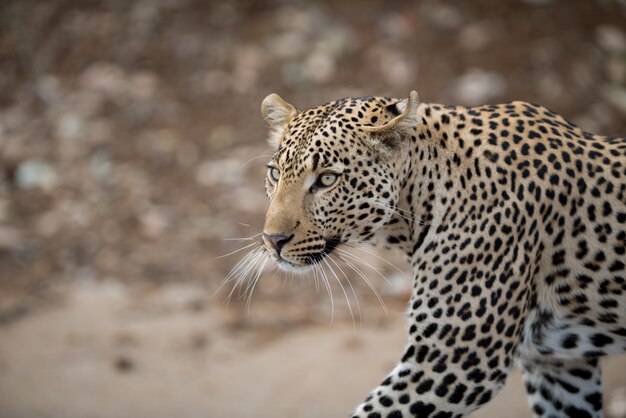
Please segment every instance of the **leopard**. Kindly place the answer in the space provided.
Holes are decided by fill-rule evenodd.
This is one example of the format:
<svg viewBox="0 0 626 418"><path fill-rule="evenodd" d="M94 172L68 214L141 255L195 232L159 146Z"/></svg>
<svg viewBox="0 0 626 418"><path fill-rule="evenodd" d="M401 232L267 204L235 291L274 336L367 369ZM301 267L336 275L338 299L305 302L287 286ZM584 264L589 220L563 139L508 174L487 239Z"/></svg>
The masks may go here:
<svg viewBox="0 0 626 418"><path fill-rule="evenodd" d="M343 245L367 243L398 250L414 271L407 306L407 341L398 364L352 412L351 418L457 418L466 416L494 398L504 385L514 365L520 366L533 417L602 417L601 357L626 351L626 138L592 135L545 107L521 101L469 107L421 102L415 90L407 98L377 97L346 97L306 110L299 110L278 95L270 94L261 103L261 113L269 127L269 141L273 150L264 179L269 202L260 244L280 269L305 273Z"/></svg>

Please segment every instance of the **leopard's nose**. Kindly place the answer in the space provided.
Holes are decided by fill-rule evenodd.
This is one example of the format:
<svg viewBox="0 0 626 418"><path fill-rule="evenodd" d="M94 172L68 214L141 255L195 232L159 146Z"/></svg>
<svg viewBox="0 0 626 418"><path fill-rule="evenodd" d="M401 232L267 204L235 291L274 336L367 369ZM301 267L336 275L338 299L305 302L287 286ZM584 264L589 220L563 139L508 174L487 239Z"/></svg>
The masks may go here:
<svg viewBox="0 0 626 418"><path fill-rule="evenodd" d="M289 235L281 233L271 234L263 233L263 237L267 243L269 243L279 254L283 246L289 241L293 238L293 234Z"/></svg>

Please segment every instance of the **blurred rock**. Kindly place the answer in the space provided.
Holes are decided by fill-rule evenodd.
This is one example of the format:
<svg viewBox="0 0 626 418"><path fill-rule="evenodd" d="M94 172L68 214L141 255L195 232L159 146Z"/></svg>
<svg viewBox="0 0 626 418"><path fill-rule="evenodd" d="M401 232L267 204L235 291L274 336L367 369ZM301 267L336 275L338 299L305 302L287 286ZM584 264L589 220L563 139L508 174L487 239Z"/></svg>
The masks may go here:
<svg viewBox="0 0 626 418"><path fill-rule="evenodd" d="M274 17L275 24L279 31L298 32L304 34L311 34L317 32L316 28L323 27L325 28L329 26L328 20L324 13L314 4L304 4L296 6L288 5L277 10L277 12Z"/></svg>
<svg viewBox="0 0 626 418"><path fill-rule="evenodd" d="M274 37L269 40L268 47L269 53L274 57L282 60L298 58L303 52L307 50L307 43L303 34L299 32L285 32Z"/></svg>
<svg viewBox="0 0 626 418"><path fill-rule="evenodd" d="M597 77L595 74L595 70L591 63L586 61L578 61L572 63L569 70L573 81L582 89L593 88L593 89L597 88Z"/></svg>
<svg viewBox="0 0 626 418"><path fill-rule="evenodd" d="M159 84L158 77L153 72L145 71L140 71L131 75L129 82L129 92L131 96L137 99L148 100L153 98L157 91Z"/></svg>
<svg viewBox="0 0 626 418"><path fill-rule="evenodd" d="M470 51L477 51L484 48L492 41L493 37L492 31L486 23L476 22L477 23L472 23L465 26L460 30L458 37L458 42L463 49Z"/></svg>
<svg viewBox="0 0 626 418"><path fill-rule="evenodd" d="M551 72L541 72L537 74L538 78L536 82L537 89L543 97L547 100L558 100L564 92L564 88L561 82L560 77L556 74Z"/></svg>
<svg viewBox="0 0 626 418"><path fill-rule="evenodd" d="M157 162L168 162L176 157L176 153L182 141L182 139L179 132L173 129L161 128L163 129L150 130L146 130L137 141L138 149L140 151L146 156Z"/></svg>
<svg viewBox="0 0 626 418"><path fill-rule="evenodd" d="M207 144L211 150L220 150L226 148L230 146L234 143L235 139L235 129L230 125L217 125L211 132L207 140Z"/></svg>
<svg viewBox="0 0 626 418"><path fill-rule="evenodd" d="M575 124L588 132L601 133L606 131L606 127L609 126L613 117L614 113L609 105L603 102L590 103L584 114L577 116L572 119Z"/></svg>
<svg viewBox="0 0 626 418"><path fill-rule="evenodd" d="M379 21L379 30L382 36L386 38L399 41L402 40L411 39L414 34L414 26L410 18L403 13L392 13L381 17Z"/></svg>
<svg viewBox="0 0 626 418"><path fill-rule="evenodd" d="M506 89L506 82L503 76L497 73L474 68L463 74L452 83L451 92L454 100L463 104L472 105L476 105L483 104L502 95Z"/></svg>
<svg viewBox="0 0 626 418"><path fill-rule="evenodd" d="M326 30L319 34L319 37L315 43L314 50L323 51L328 53L333 57L338 58L359 49L361 47L359 39L351 29L347 26L342 26L337 24L331 26Z"/></svg>
<svg viewBox="0 0 626 418"><path fill-rule="evenodd" d="M49 104L57 102L60 98L63 93L61 87L59 79L52 75L48 74L41 77L37 80L36 86L36 90L39 97Z"/></svg>
<svg viewBox="0 0 626 418"><path fill-rule="evenodd" d="M83 87L100 93L110 98L115 99L125 94L127 85L126 80L126 76L122 68L113 64L104 62L101 62L90 65L81 75L80 80Z"/></svg>
<svg viewBox="0 0 626 418"><path fill-rule="evenodd" d="M162 236L165 232L169 225L169 222L167 217L163 211L156 208L151 208L146 213L141 216L140 221L142 234L147 238L152 239L156 239Z"/></svg>
<svg viewBox="0 0 626 418"><path fill-rule="evenodd" d="M623 30L615 26L609 25L601 25L596 30L596 40L600 47L609 53L618 54L626 51L626 36Z"/></svg>
<svg viewBox="0 0 626 418"><path fill-rule="evenodd" d="M32 159L20 163L17 168L15 177L17 186L22 189L40 188L46 190L50 190L54 188L59 180L55 169L49 164L40 160Z"/></svg>
<svg viewBox="0 0 626 418"><path fill-rule="evenodd" d="M227 158L228 159L216 160L209 160L202 163L197 168L195 176L197 183L203 186L214 186L222 184L227 185L243 185L242 170L243 161L235 159Z"/></svg>
<svg viewBox="0 0 626 418"><path fill-rule="evenodd" d="M207 94L214 95L218 95L226 93L230 88L231 84L231 78L230 74L224 71L220 70L215 70L213 71L207 71L202 77L201 82L201 86Z"/></svg>
<svg viewBox="0 0 626 418"><path fill-rule="evenodd" d="M335 59L328 53L321 51L315 51L306 58L305 66L308 77L310 79L316 83L320 84L329 82L334 77L336 69Z"/></svg>
<svg viewBox="0 0 626 418"><path fill-rule="evenodd" d="M235 92L240 94L249 93L254 90L265 62L264 55L260 48L254 45L248 45L237 49L234 60L234 68L232 78L232 87Z"/></svg>
<svg viewBox="0 0 626 418"><path fill-rule="evenodd" d="M83 119L76 114L69 113L63 115L57 120L56 127L56 133L59 138L65 140L74 140L78 139L81 135L84 129L85 124Z"/></svg>
<svg viewBox="0 0 626 418"><path fill-rule="evenodd" d="M301 88L306 86L309 82L308 75L306 70L302 64L296 61L285 63L281 68L281 74L283 82L287 85L293 88Z"/></svg>
<svg viewBox="0 0 626 418"><path fill-rule="evenodd" d="M18 249L24 242L24 238L23 233L20 229L10 226L0 225L0 251L5 250L9 250Z"/></svg>
<svg viewBox="0 0 626 418"><path fill-rule="evenodd" d="M103 150L98 150L91 156L90 161L89 170L92 178L98 182L103 182L109 177L112 165L109 153Z"/></svg>
<svg viewBox="0 0 626 418"><path fill-rule="evenodd" d="M458 27L463 21L461 11L453 5L435 1L430 1L423 4L422 10L427 19L435 26L442 29L453 29Z"/></svg>
<svg viewBox="0 0 626 418"><path fill-rule="evenodd" d="M626 85L626 55L611 56L607 61L606 64L607 77L610 82L615 84Z"/></svg>
<svg viewBox="0 0 626 418"><path fill-rule="evenodd" d="M563 49L561 45L552 38L548 37L543 37L533 42L529 54L529 58L533 68L539 71L555 71L555 68L558 68L558 64L563 61L561 55Z"/></svg>
<svg viewBox="0 0 626 418"><path fill-rule="evenodd" d="M604 98L622 113L626 115L626 88L613 85L608 85L604 87L603 92Z"/></svg>
<svg viewBox="0 0 626 418"><path fill-rule="evenodd" d="M83 201L74 200L70 198L67 198L57 203L57 210L60 217L59 218L60 223L72 227L84 228L90 225L93 220L93 213L87 203Z"/></svg>
<svg viewBox="0 0 626 418"><path fill-rule="evenodd" d="M211 13L209 14L210 18L210 22L214 25L218 27L229 27L234 25L238 22L240 18L240 14L236 7L237 3L235 2L217 2L212 5Z"/></svg>
<svg viewBox="0 0 626 418"><path fill-rule="evenodd" d="M178 148L176 156L176 160L179 167L186 169L196 165L200 158L199 150L197 145L193 142L188 141L182 143Z"/></svg>
<svg viewBox="0 0 626 418"><path fill-rule="evenodd" d="M382 46L372 50L372 57L377 62L377 66L385 82L389 85L395 88L407 88L412 85L417 73L412 62L403 54L386 46Z"/></svg>
<svg viewBox="0 0 626 418"><path fill-rule="evenodd" d="M43 237L48 238L52 237L60 231L62 227L62 222L61 215L55 210L49 210L39 215L39 216L34 225L34 230L37 235Z"/></svg>

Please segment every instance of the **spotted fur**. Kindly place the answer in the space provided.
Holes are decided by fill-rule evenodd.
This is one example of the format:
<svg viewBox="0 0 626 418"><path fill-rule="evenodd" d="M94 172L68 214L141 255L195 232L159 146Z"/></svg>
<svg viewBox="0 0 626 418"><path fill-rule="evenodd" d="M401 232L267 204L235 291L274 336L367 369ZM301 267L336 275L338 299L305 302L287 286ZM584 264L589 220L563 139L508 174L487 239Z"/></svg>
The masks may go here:
<svg viewBox="0 0 626 418"><path fill-rule="evenodd" d="M399 364L353 413L353 417L380 418L419 417L443 418L465 416L493 398L501 389L514 362L521 364L534 417L601 417L602 411L599 356L626 351L626 139L591 135L543 107L522 102L469 108L419 103L414 91L408 100L376 97L346 98L300 112L274 94L265 99L261 110L271 126L276 150L270 165L280 173L279 180L265 180L270 202L263 235L268 250L282 267L303 270L320 261L342 243L370 241L401 250L414 269L413 291L408 310L409 328L407 345ZM320 186L318 177L326 172L339 176L331 187Z"/></svg>

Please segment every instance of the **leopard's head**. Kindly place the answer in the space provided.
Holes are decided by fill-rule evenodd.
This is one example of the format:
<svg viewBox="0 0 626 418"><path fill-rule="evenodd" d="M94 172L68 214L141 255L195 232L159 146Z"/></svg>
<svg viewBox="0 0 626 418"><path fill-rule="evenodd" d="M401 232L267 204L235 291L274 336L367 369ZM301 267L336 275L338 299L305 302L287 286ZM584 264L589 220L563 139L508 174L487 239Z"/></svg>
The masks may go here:
<svg viewBox="0 0 626 418"><path fill-rule="evenodd" d="M391 220L398 202L401 171L400 162L402 153L406 151L407 136L414 135L415 120L418 101L417 92L412 92L407 100L374 97L341 99L306 111L300 111L275 94L268 95L262 102L262 114L270 126L270 143L276 150L268 165L265 183L270 202L262 235L267 250L282 268L300 271L320 262L338 246L349 241L366 241Z"/></svg>

